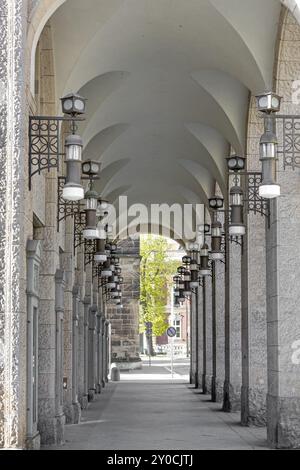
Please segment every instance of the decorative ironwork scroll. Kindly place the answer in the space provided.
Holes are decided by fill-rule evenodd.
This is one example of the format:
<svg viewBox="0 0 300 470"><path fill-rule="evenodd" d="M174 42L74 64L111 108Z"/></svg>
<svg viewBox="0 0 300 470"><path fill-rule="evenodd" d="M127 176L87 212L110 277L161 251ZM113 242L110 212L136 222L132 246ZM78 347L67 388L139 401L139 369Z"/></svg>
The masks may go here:
<svg viewBox="0 0 300 470"><path fill-rule="evenodd" d="M259 172L250 172L246 174L246 193L247 197L245 201L247 205L247 212L253 211L255 213L259 213L263 216L269 218L270 212L270 208L269 201L259 196L259 186L262 181L262 174Z"/></svg>
<svg viewBox="0 0 300 470"><path fill-rule="evenodd" d="M300 168L300 116L292 115L278 115L275 117L276 121L276 131L278 139L278 154L283 156L283 168L291 167L294 171L295 168Z"/></svg>
<svg viewBox="0 0 300 470"><path fill-rule="evenodd" d="M31 116L29 118L29 188L31 191L31 179L35 174L39 174L45 169L49 171L53 168L59 168L59 156L63 156L64 154L60 149L60 118L35 117Z"/></svg>

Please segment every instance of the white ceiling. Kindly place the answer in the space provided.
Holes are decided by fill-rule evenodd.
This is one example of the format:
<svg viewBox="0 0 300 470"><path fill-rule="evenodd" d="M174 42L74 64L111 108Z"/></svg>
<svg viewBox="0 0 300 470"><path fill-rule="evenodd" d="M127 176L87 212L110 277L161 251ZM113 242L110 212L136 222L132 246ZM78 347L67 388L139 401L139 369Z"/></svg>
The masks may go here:
<svg viewBox="0 0 300 470"><path fill-rule="evenodd" d="M67 0L56 12L51 20L54 41L56 76L56 89L58 97L72 90L78 91L88 99L87 120L81 130L84 140L86 158L96 158L103 163L103 172L99 188L104 196L127 194L131 205L136 202L180 203L206 201L213 193L216 181L224 190L225 174L225 159L231 146L239 153L244 153L249 90L254 93L271 88L275 45L280 11L280 0Z"/></svg>

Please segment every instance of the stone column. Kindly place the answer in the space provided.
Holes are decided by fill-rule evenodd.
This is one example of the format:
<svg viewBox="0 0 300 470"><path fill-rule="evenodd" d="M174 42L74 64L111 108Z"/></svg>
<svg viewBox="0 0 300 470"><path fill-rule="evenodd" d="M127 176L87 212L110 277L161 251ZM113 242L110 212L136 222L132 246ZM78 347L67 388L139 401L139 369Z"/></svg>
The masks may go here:
<svg viewBox="0 0 300 470"><path fill-rule="evenodd" d="M267 357L266 338L267 334L266 319L266 244L265 240L266 218L257 213L251 212L249 214L245 213L244 219L247 225L247 232L244 238L242 254L242 382L241 405L241 421L243 425L266 425L267 364ZM255 97L250 101L247 146L247 163L248 171L261 171L261 166L259 160L259 144L260 138L263 133L263 120L258 116Z"/></svg>
<svg viewBox="0 0 300 470"><path fill-rule="evenodd" d="M194 367L195 369L193 382L195 386L195 388L199 388L199 384L201 384L202 376L202 365L201 361L202 353L202 345L203 339L201 336L201 330L200 325L201 317L202 293L200 288L197 288L194 294L192 293L191 302L186 301L189 306L188 308L192 310L192 314L194 318L193 326L195 331L194 332L195 343L194 352Z"/></svg>
<svg viewBox="0 0 300 470"><path fill-rule="evenodd" d="M223 411L227 412L240 410L242 377L241 368L242 359L241 356L241 248L239 244L232 241L227 235L226 240L225 275L225 319L224 323L225 341L225 375L224 386ZM225 215L225 233L229 233L228 227L229 223L228 211Z"/></svg>
<svg viewBox="0 0 300 470"><path fill-rule="evenodd" d="M80 288L80 297L78 313L79 314L78 339L78 399L82 409L86 409L88 400L87 399L87 387L86 385L87 381L85 375L86 374L87 356L85 350L87 343L87 338L86 309L85 305L86 299L86 277L84 269L84 251L81 245L77 250L77 283Z"/></svg>
<svg viewBox="0 0 300 470"><path fill-rule="evenodd" d="M29 449L39 449L40 445L40 436L37 429L38 417L38 322L39 300L39 275L41 256L41 241L29 240L27 244L27 430L26 447Z"/></svg>
<svg viewBox="0 0 300 470"><path fill-rule="evenodd" d="M240 411L241 406L242 367L241 340L241 246L233 241L230 247L230 331L230 402L232 411ZM243 243L240 239L237 243Z"/></svg>
<svg viewBox="0 0 300 470"><path fill-rule="evenodd" d="M105 363L104 376L104 380L107 384L108 381L109 369L110 363L109 365L110 351L109 352L110 344L110 323L107 319L105 322Z"/></svg>
<svg viewBox="0 0 300 470"><path fill-rule="evenodd" d="M195 295L193 293L192 300L190 307L190 313L189 311L190 319L190 327L189 331L190 343L190 384L194 384L197 389L199 383L199 379L196 379L196 374L199 378L199 363L197 362L197 358L198 354L197 353L198 349L197 342L199 340L199 336L196 335L196 312L197 308L196 304L197 300Z"/></svg>
<svg viewBox="0 0 300 470"><path fill-rule="evenodd" d="M97 307L92 305L89 310L89 327L88 350L88 397L89 401L93 401L95 397L96 389L95 361L96 351L96 323Z"/></svg>
<svg viewBox="0 0 300 470"><path fill-rule="evenodd" d="M9 448L24 448L26 440L26 291L26 241L24 237L24 209L27 161L26 128L28 115L25 98L25 46L27 27L27 0L2 0L0 4L0 38L1 42L0 59L1 63L0 72L0 212L1 233L0 254L1 259L0 274L0 394L0 447Z"/></svg>
<svg viewBox="0 0 300 470"><path fill-rule="evenodd" d="M198 385L202 390L203 368L203 289L200 285L197 289L198 296L198 332L197 336L198 348L198 365L199 363L198 370Z"/></svg>
<svg viewBox="0 0 300 470"><path fill-rule="evenodd" d="M211 394L212 370L212 280L211 275L205 279L205 295L206 303L205 301L206 307L206 382L206 390L208 394Z"/></svg>
<svg viewBox="0 0 300 470"><path fill-rule="evenodd" d="M81 414L81 409L80 405L78 401L78 357L79 335L78 331L79 327L79 290L78 286L74 286L72 293L73 301L72 303L73 307L73 313L72 336L72 394L73 416L73 424L80 422Z"/></svg>
<svg viewBox="0 0 300 470"><path fill-rule="evenodd" d="M201 380L202 386L201 386L203 394L207 394L207 317L206 294L206 280L204 277L202 281L203 284L201 288L202 294L202 313L201 317L202 321L202 328L199 328L199 332L201 336L202 342L202 346L200 349L202 360L202 376Z"/></svg>
<svg viewBox="0 0 300 470"><path fill-rule="evenodd" d="M72 365L74 356L73 351L73 338L74 316L73 304L74 268L73 246L74 240L74 233L73 235L74 226L73 221L70 217L65 220L65 249L63 255L63 265L65 273L66 284L65 291L65 303L64 326L64 381L65 385L64 390L64 411L67 424L71 424L75 422L76 413L74 409L73 400L73 369Z"/></svg>
<svg viewBox="0 0 300 470"><path fill-rule="evenodd" d="M89 311L91 306L90 301L90 297L86 296L83 303L84 307L84 325L83 323L84 330L83 334L84 346L84 363L83 386L82 408L87 408L88 402L88 389L89 391L88 384L89 384L88 379L88 375L89 367L88 363L89 357Z"/></svg>
<svg viewBox="0 0 300 470"><path fill-rule="evenodd" d="M63 411L63 350L64 342L63 338L64 334L63 330L64 314L64 296L65 282L64 271L57 269L55 276L55 301L56 323L56 337L55 366L56 373L55 388L55 414L58 425L57 428L57 441L61 443L64 441L64 427L65 419ZM63 426L58 424L63 423ZM59 431L62 434L58 434Z"/></svg>
<svg viewBox="0 0 300 470"><path fill-rule="evenodd" d="M41 444L58 444L62 441L63 435L63 426L65 422L65 415L57 416L56 401L56 389L57 369L58 365L56 362L57 351L56 332L57 325L56 308L56 288L55 283L56 267L59 266L59 260L56 216L57 206L57 175L55 170L46 175L46 216L45 227L36 230L36 237L43 240L43 245L40 280L40 302L39 325L39 421L38 426L41 436Z"/></svg>
<svg viewBox="0 0 300 470"><path fill-rule="evenodd" d="M106 382L105 377L105 359L106 353L105 334L105 318L103 315L101 318L102 325L101 330L102 338L101 343L102 347L101 354L102 375L102 382L101 380L102 387L105 387Z"/></svg>
<svg viewBox="0 0 300 470"><path fill-rule="evenodd" d="M211 388L211 396L212 402L216 402L217 400L216 386L217 368L217 336L216 303L216 262L213 260L212 265L211 296L212 305L211 306L212 315L211 322L212 346L212 367Z"/></svg>
<svg viewBox="0 0 300 470"><path fill-rule="evenodd" d="M102 352L102 318L101 314L98 309L96 320L96 356L97 360L96 362L97 366L96 375L96 393L101 393L101 388L102 388L101 384L102 380L102 356L101 358Z"/></svg>
<svg viewBox="0 0 300 470"><path fill-rule="evenodd" d="M299 313L300 295L300 290L298 286L300 271L299 245L300 241L300 169L284 168L283 155L279 155L278 176L282 196L271 203L271 219L270 227L267 231L267 341L268 379L267 411L268 439L270 446L277 448L300 448L300 363L299 359L300 349L300 317ZM292 41L300 41L300 27L290 12L285 12L282 18L282 25L279 46L275 90L284 97L280 113L300 115L299 99L292 98L294 91L292 87L292 81L299 80L300 58L300 51L298 46L294 47ZM291 144L289 139L284 142L280 124L278 121L277 130L279 142L279 147L296 148L297 143ZM299 130L295 130L295 138L299 134Z"/></svg>
<svg viewBox="0 0 300 470"><path fill-rule="evenodd" d="M225 265L222 263L216 263L215 267L216 271L216 400L221 403L223 400L223 389L225 378L225 372L224 368L225 360L225 331L224 322L225 300Z"/></svg>

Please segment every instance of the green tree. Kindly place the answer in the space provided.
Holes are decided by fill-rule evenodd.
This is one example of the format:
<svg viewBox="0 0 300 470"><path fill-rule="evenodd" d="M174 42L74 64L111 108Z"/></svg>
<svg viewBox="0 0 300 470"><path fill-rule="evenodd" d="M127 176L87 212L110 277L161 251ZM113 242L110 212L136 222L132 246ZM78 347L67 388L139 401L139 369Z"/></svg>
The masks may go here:
<svg viewBox="0 0 300 470"><path fill-rule="evenodd" d="M140 253L141 257L141 269L140 299L141 311L140 320L141 332L145 331L145 322L151 322L154 336L159 336L165 333L168 321L166 307L168 300L168 294L170 290L172 282L172 277L179 263L168 259L167 254L169 246L167 239L163 237L149 235L141 237ZM149 346L151 353L154 353L151 340Z"/></svg>

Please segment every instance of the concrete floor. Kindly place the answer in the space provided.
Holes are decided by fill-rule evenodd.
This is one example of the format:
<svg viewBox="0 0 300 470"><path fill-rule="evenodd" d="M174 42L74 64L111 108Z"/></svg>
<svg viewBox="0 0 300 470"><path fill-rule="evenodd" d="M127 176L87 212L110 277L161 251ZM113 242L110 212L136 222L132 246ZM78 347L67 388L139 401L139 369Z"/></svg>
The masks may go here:
<svg viewBox="0 0 300 470"><path fill-rule="evenodd" d="M141 371L135 371L121 374L121 382L109 384L83 414L82 421L79 425L69 425L66 429L66 444L58 449L63 450L77 449L90 450L100 449L105 450L148 450L233 449L238 450L267 449L265 439L266 433L265 429L257 428L246 428L239 425L239 415L234 413L227 414L220 411L220 404L211 404L208 396L204 396L187 384L188 363L186 359L176 360L174 379L171 379L169 359L155 359L150 367L145 363Z"/></svg>

